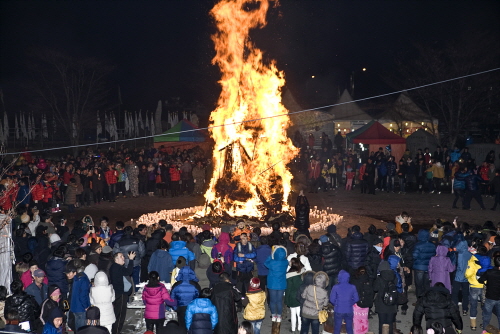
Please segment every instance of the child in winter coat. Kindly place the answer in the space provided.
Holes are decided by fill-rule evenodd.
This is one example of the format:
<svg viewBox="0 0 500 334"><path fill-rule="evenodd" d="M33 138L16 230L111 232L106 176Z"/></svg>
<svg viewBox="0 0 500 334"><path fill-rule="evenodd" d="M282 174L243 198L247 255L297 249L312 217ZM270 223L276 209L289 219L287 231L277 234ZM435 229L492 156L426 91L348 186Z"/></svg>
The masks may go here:
<svg viewBox="0 0 500 334"><path fill-rule="evenodd" d="M62 325L63 321L63 312L58 308L54 308L51 313L49 317L49 321L46 322L43 328L43 334L61 334L63 331Z"/></svg>
<svg viewBox="0 0 500 334"><path fill-rule="evenodd" d="M293 257L290 262L290 269L286 275L287 287L285 293L285 304L290 308L291 318L291 329L294 333L296 329L300 330L301 326L300 306L300 302L297 298L297 292L302 282L301 274L305 271L303 266L299 259Z"/></svg>
<svg viewBox="0 0 500 334"><path fill-rule="evenodd" d="M249 321L252 325L254 334L260 334L260 330L263 320L265 316L265 310L266 296L265 292L260 287L260 279L255 277L251 279L248 290L242 304L246 305L245 309L243 313L243 318Z"/></svg>
<svg viewBox="0 0 500 334"><path fill-rule="evenodd" d="M148 283L144 288L142 298L145 305L145 310L144 315L147 329L152 331L155 326L158 333L163 326L165 319L165 304L172 306L176 306L177 304L176 300L172 299L165 286L159 280L159 274L155 270L149 273Z"/></svg>
<svg viewBox="0 0 500 334"><path fill-rule="evenodd" d="M171 279L170 281L172 288L174 285L177 281L177 277L181 269L187 265L186 263L186 259L182 256L179 256L176 262L176 266L175 267L172 271L171 274Z"/></svg>
<svg viewBox="0 0 500 334"><path fill-rule="evenodd" d="M429 271L429 278L431 281L431 286L433 286L438 282L443 283L447 289L451 292L450 272L455 271L455 265L452 264L450 258L447 257L448 250L445 246L439 245L436 250L436 256L432 257L429 262L428 273Z"/></svg>
<svg viewBox="0 0 500 334"><path fill-rule="evenodd" d="M179 323L182 327L186 327L185 318L186 310L189 303L199 296L201 289L198 283L199 279L197 278L195 272L188 266L184 266L179 272L177 279L177 283L173 285L171 292L171 297L177 301L177 310L176 308Z"/></svg>
<svg viewBox="0 0 500 334"><path fill-rule="evenodd" d="M283 304L282 299L287 285L286 278L286 274L288 265L288 261L286 258L286 249L282 246L275 246L274 250L266 260L264 264L269 270L267 281L267 286L270 298L270 307L272 315L272 322L281 322L282 306Z"/></svg>
<svg viewBox="0 0 500 334"><path fill-rule="evenodd" d="M200 296L194 300L188 305L185 318L188 334L199 334L212 333L218 322L218 313L216 307L212 303L210 299L211 295L211 292L209 288L205 288L200 292Z"/></svg>
<svg viewBox="0 0 500 334"><path fill-rule="evenodd" d="M338 283L332 289L330 296L330 301L334 306L335 313L334 318L334 334L340 334L343 319L346 324L346 329L348 334L353 334L353 305L360 300L355 286L349 283L350 275L345 270L340 270L338 277Z"/></svg>

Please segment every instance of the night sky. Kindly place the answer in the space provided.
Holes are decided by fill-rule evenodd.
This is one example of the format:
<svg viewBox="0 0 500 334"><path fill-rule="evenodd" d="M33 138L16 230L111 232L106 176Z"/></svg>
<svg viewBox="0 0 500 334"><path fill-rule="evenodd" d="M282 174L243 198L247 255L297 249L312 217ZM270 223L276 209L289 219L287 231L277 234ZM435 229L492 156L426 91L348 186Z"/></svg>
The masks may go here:
<svg viewBox="0 0 500 334"><path fill-rule="evenodd" d="M3 0L0 4L1 47L0 52L0 82L8 112L27 109L33 93L24 89L28 77L25 64L32 49L47 47L71 54L97 58L115 67L109 79L111 87L121 87L124 109L132 110L145 109L154 110L159 99L178 96L187 103L197 99L211 110L219 94L217 83L219 76L218 68L210 63L214 53L210 36L215 30L214 23L208 13L215 1L13 1ZM466 31L475 30L499 33L500 1L340 1L282 0L279 7L271 8L268 14L268 26L251 34L252 40L268 57L276 60L279 69L284 70L289 88L303 107L313 107L336 102L338 91L348 87L350 73L354 72L357 98L390 91L380 78L394 70L394 58L397 54L411 52L413 43L433 43L456 39Z"/></svg>

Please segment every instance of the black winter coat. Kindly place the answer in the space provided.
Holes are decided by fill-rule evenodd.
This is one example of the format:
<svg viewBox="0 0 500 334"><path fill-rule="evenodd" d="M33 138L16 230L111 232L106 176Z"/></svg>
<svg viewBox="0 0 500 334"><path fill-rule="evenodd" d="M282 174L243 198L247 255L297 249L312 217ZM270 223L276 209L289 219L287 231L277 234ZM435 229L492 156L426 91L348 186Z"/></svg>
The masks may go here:
<svg viewBox="0 0 500 334"><path fill-rule="evenodd" d="M307 257L311 266L312 270L316 272L318 271L322 271L323 269L322 256L321 247L319 244L313 243L308 247L309 251Z"/></svg>
<svg viewBox="0 0 500 334"><path fill-rule="evenodd" d="M421 325L422 318L425 314L426 322L426 328L430 327L432 323L436 321L441 323L444 328L452 326L453 323L457 330L463 330L463 322L457 305L452 302L450 294L446 288L432 287L424 294L423 298L418 300L413 314L413 325Z"/></svg>
<svg viewBox="0 0 500 334"><path fill-rule="evenodd" d="M329 276L333 276L337 275L342 268L342 253L340 247L339 247L331 242L326 243L322 244L321 249L322 254L324 259L323 270Z"/></svg>
<svg viewBox="0 0 500 334"><path fill-rule="evenodd" d="M366 258L365 265L369 278L373 281L377 278L378 270L379 265L381 261L381 259L380 254L376 248L372 246L369 250Z"/></svg>
<svg viewBox="0 0 500 334"><path fill-rule="evenodd" d="M219 282L214 287L212 292L211 301L216 307L219 317L219 321L215 328L214 334L233 334L238 332L238 318L235 303L241 299L241 294L231 283L225 282Z"/></svg>
<svg viewBox="0 0 500 334"><path fill-rule="evenodd" d="M19 318L19 322L23 322L28 321L32 322L39 317L40 312L40 308L34 297L30 295L23 291L19 292L21 293L14 294L6 299L5 304L4 315L6 316L9 312L14 311L18 312Z"/></svg>
<svg viewBox="0 0 500 334"><path fill-rule="evenodd" d="M353 269L356 269L364 265L367 256L368 250L368 242L363 239L363 235L359 232L357 232L352 234L351 238L347 242L346 247L346 251L345 256L348 266Z"/></svg>
<svg viewBox="0 0 500 334"><path fill-rule="evenodd" d="M310 207L307 198L304 196L298 196L297 201L295 206L296 218L294 225L295 228L300 231L304 230L308 230L310 226L309 217Z"/></svg>
<svg viewBox="0 0 500 334"><path fill-rule="evenodd" d="M48 285L57 285L60 289L63 296L66 296L68 292L68 284L66 274L64 273L67 262L61 258L56 257L52 257L47 263L46 268L46 274L48 281Z"/></svg>
<svg viewBox="0 0 500 334"><path fill-rule="evenodd" d="M410 251L412 253L417 242L417 238L414 233L408 232L403 232L400 234L400 238L404 241L405 245L404 247L408 248Z"/></svg>
<svg viewBox="0 0 500 334"><path fill-rule="evenodd" d="M375 313L383 313L396 314L398 306L396 305L386 305L383 301L383 296L386 285L388 282L393 281L396 285L396 278L395 274L393 270L383 270L380 274L376 279L373 285L374 292L377 292L374 302L375 306Z"/></svg>
<svg viewBox="0 0 500 334"><path fill-rule="evenodd" d="M374 297L373 286L372 281L366 273L359 277L355 277L354 275L350 277L350 284L353 284L356 288L359 298L357 305L362 308L371 307L373 303Z"/></svg>

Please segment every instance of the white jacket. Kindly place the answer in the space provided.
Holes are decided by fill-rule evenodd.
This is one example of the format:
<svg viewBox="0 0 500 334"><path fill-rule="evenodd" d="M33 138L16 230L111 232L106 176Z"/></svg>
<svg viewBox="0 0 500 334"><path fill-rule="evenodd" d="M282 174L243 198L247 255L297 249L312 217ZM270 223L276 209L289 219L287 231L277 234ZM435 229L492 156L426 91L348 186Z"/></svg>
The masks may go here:
<svg viewBox="0 0 500 334"><path fill-rule="evenodd" d="M112 325L116 320L112 303L115 299L115 293L113 287L109 283L107 275L103 271L98 271L94 278L94 285L90 291L90 303L93 305L98 307L100 311L100 325L103 326Z"/></svg>

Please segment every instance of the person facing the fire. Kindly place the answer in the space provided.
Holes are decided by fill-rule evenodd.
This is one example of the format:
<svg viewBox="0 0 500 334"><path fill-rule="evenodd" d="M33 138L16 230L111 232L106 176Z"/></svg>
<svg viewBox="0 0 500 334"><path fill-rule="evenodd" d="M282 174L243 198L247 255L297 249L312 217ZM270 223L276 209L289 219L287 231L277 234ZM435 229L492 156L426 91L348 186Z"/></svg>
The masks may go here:
<svg viewBox="0 0 500 334"><path fill-rule="evenodd" d="M296 235L304 234L310 238L309 230L310 224L309 219L310 207L306 196L304 194L302 189L297 197L297 201L295 206L296 218L293 226L297 229Z"/></svg>

